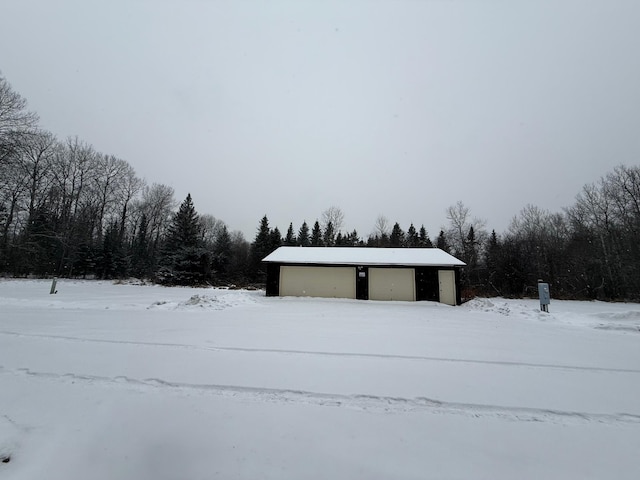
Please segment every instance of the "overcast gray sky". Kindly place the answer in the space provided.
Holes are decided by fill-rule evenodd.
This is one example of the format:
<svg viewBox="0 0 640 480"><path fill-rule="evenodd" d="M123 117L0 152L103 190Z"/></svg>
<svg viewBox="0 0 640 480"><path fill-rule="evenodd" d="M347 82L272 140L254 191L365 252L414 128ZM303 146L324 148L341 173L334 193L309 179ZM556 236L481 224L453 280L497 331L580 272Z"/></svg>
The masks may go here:
<svg viewBox="0 0 640 480"><path fill-rule="evenodd" d="M212 214L252 240L263 214L284 233L292 220L296 231L304 219L310 224L333 204L345 213L345 227L366 237L380 213L406 230L410 222L424 224L433 238L446 222L445 209L460 200L500 233L527 203L556 212L571 204L584 184L594 182L619 164L640 164L640 3L636 0L301 1L117 0L3 0L0 9L0 71L41 117L41 125L62 139L76 135L102 152L127 160L146 181L171 185L179 202L190 192L198 212Z"/></svg>

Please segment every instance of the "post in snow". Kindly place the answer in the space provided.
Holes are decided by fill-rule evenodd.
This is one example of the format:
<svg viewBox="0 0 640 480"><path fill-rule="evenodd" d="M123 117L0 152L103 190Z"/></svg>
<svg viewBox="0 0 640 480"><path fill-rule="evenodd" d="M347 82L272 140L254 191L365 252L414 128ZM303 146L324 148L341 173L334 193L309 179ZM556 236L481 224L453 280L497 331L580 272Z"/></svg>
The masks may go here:
<svg viewBox="0 0 640 480"><path fill-rule="evenodd" d="M540 307L541 311L548 313L549 311L550 297L549 283L543 283L541 279L538 282L538 287L540 303Z"/></svg>
<svg viewBox="0 0 640 480"><path fill-rule="evenodd" d="M57 278L55 277L53 277L51 288L50 290L50 294L56 294L57 292L56 288Z"/></svg>

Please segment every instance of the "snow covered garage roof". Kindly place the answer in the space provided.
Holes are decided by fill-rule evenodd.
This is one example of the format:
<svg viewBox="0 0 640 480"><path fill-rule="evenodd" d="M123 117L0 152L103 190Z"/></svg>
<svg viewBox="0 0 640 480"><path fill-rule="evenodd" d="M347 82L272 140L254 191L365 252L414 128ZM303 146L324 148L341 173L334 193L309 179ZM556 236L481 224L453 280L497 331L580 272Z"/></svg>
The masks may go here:
<svg viewBox="0 0 640 480"><path fill-rule="evenodd" d="M419 266L462 266L466 264L442 250L437 248L379 248L357 247L280 247L262 260L265 262L291 264L327 264L352 265Z"/></svg>

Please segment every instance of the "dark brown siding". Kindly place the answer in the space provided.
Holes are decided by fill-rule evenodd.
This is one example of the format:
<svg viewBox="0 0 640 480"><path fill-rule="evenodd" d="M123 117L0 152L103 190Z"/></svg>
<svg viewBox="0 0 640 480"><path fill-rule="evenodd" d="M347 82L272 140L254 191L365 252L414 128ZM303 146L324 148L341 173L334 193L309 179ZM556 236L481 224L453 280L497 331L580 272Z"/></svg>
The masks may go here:
<svg viewBox="0 0 640 480"><path fill-rule="evenodd" d="M368 271L368 267L364 266L358 266L356 269L356 298L360 300L368 300L368 277L369 273Z"/></svg>
<svg viewBox="0 0 640 480"><path fill-rule="evenodd" d="M267 263L267 268L266 294L268 296L279 296L280 269L280 264Z"/></svg>
<svg viewBox="0 0 640 480"><path fill-rule="evenodd" d="M439 292L438 269L437 267L415 267L416 280L415 278L416 286L416 301L439 301Z"/></svg>

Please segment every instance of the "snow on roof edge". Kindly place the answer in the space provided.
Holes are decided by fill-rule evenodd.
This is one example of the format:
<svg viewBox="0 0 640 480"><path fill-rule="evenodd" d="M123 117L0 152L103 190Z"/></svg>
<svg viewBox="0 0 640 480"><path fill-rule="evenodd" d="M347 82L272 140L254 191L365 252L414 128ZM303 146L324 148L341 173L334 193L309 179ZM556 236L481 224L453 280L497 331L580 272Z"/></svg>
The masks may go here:
<svg viewBox="0 0 640 480"><path fill-rule="evenodd" d="M368 247L280 247L262 260L266 263L313 264L368 265L416 266L465 266L466 264L457 258L438 248L390 248Z"/></svg>

